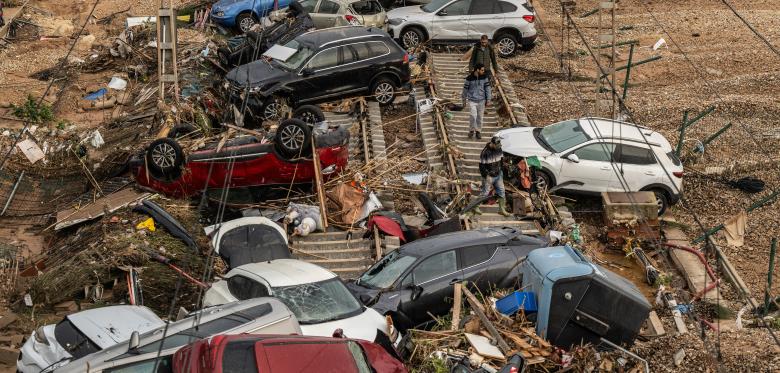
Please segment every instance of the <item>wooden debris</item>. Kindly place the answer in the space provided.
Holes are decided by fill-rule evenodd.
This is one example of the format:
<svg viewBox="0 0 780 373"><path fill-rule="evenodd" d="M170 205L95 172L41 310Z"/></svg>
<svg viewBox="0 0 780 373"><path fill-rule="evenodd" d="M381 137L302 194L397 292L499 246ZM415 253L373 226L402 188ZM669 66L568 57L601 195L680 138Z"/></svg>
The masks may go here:
<svg viewBox="0 0 780 373"><path fill-rule="evenodd" d="M477 354L482 356L487 357L498 359L504 359L505 357L501 350L492 344L489 338L483 336L467 333L466 332L465 336L468 341L475 349Z"/></svg>

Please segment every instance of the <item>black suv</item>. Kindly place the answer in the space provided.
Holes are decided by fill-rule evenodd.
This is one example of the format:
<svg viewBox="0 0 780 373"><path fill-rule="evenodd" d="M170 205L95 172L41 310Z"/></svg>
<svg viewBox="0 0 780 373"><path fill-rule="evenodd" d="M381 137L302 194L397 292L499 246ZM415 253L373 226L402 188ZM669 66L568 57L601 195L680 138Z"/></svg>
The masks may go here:
<svg viewBox="0 0 780 373"><path fill-rule="evenodd" d="M284 45L291 54L286 60L264 59L234 68L226 76L231 102L242 108L243 98L247 98L247 106L253 117L268 120L279 119L281 106L285 103L294 108L302 104L327 101L350 95L371 95L382 105L391 103L399 88L407 84L410 78L407 53L383 30L358 26L348 26L312 31L301 35Z"/></svg>

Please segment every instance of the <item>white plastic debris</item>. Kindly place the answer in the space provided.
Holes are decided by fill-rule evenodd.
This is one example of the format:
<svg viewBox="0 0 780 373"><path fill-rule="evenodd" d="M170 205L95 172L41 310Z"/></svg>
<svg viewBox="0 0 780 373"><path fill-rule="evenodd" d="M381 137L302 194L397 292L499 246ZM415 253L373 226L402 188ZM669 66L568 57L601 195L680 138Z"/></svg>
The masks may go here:
<svg viewBox="0 0 780 373"><path fill-rule="evenodd" d="M98 148L99 148L106 143L105 142L101 134L97 129L93 134L91 138L90 143L93 147Z"/></svg>
<svg viewBox="0 0 780 373"><path fill-rule="evenodd" d="M666 44L666 42L664 38L660 38L654 45L653 48L654 51L657 50Z"/></svg>
<svg viewBox="0 0 780 373"><path fill-rule="evenodd" d="M742 317L744 313L748 310L748 306L744 306L738 311L735 323L736 330L742 330L743 328Z"/></svg>
<svg viewBox="0 0 780 373"><path fill-rule="evenodd" d="M116 90L125 90L125 89L127 85L127 81L118 77L112 77L109 83L108 84L108 88L110 88Z"/></svg>

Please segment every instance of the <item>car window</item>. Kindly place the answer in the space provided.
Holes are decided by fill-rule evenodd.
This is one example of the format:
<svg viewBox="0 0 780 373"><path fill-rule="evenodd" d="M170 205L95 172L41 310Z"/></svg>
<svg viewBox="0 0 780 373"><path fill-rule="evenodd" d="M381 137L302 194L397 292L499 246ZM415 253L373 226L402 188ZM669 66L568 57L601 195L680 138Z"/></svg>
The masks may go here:
<svg viewBox="0 0 780 373"><path fill-rule="evenodd" d="M452 250L434 255L426 259L413 270L414 282L415 284L419 285L431 280L453 273L457 271L457 262L455 250Z"/></svg>
<svg viewBox="0 0 780 373"><path fill-rule="evenodd" d="M153 359L127 364L112 368L108 368L102 371L108 373L151 373L154 369L156 363L157 367L155 373L173 373L172 362L172 355L167 356L162 356L158 359L153 358Z"/></svg>
<svg viewBox="0 0 780 373"><path fill-rule="evenodd" d="M340 6L340 5L334 2L327 0L322 0L319 9L317 13L326 14L337 14L339 10Z"/></svg>
<svg viewBox="0 0 780 373"><path fill-rule="evenodd" d="M338 65L338 56L339 48L335 47L324 50L312 58L312 59L308 66L315 71L323 69L330 68L334 67Z"/></svg>
<svg viewBox="0 0 780 373"><path fill-rule="evenodd" d="M478 245L476 246L472 246L461 248L461 260L462 268L466 268L486 261L491 258L497 248L493 245Z"/></svg>
<svg viewBox="0 0 780 373"><path fill-rule="evenodd" d="M358 280L358 284L378 289L382 289L390 287L406 270L416 262L417 257L402 254L397 250L389 253L365 272ZM410 279L411 276L406 277Z"/></svg>
<svg viewBox="0 0 780 373"><path fill-rule="evenodd" d="M446 12L446 16L455 16L466 15L469 13L469 9L471 4L471 0L460 0L451 4L443 9L443 12Z"/></svg>
<svg viewBox="0 0 780 373"><path fill-rule="evenodd" d="M498 1L497 5L498 5L500 14L501 13L509 13L517 11L517 7L515 5L505 1Z"/></svg>
<svg viewBox="0 0 780 373"><path fill-rule="evenodd" d="M605 162L609 162L612 158L613 152L615 145L611 143L596 143L581 147L574 152L579 158L581 160L600 161Z"/></svg>
<svg viewBox="0 0 780 373"><path fill-rule="evenodd" d="M257 373L258 371L255 349L256 340L252 339L248 340L239 340L229 342L225 347L222 359L222 372L241 373Z"/></svg>
<svg viewBox="0 0 780 373"><path fill-rule="evenodd" d="M319 282L302 284L273 288L274 296L283 302L297 318L300 324L315 324L342 319L353 316L362 312L362 306L337 276L331 279Z"/></svg>
<svg viewBox="0 0 780 373"><path fill-rule="evenodd" d="M358 61L358 53L355 47L358 44L354 45L342 46L338 48L341 49L342 59L341 65L350 63Z"/></svg>
<svg viewBox="0 0 780 373"><path fill-rule="evenodd" d="M656 162L653 152L649 149L642 148L623 144L620 145L615 153L615 161L627 164L644 165L655 164Z"/></svg>
<svg viewBox="0 0 780 373"><path fill-rule="evenodd" d="M362 0L356 2L352 4L352 7L356 13L356 14L361 15L375 15L381 13L383 10L381 5L375 0Z"/></svg>
<svg viewBox="0 0 780 373"><path fill-rule="evenodd" d="M357 57L357 60L363 60L375 57L382 56L390 52L389 48L382 42L365 42L363 43L359 43L353 44L349 46L355 53Z"/></svg>
<svg viewBox="0 0 780 373"><path fill-rule="evenodd" d="M258 282L243 276L237 275L227 279L228 288L231 294L239 300L243 300L267 296L269 295L269 289L264 285Z"/></svg>
<svg viewBox="0 0 780 373"><path fill-rule="evenodd" d="M497 5L495 0L480 0L473 2L470 13L472 15L495 14L500 12Z"/></svg>
<svg viewBox="0 0 780 373"><path fill-rule="evenodd" d="M75 360L87 355L102 350L99 346L93 342L74 325L68 318L61 320L55 327L54 332L55 339Z"/></svg>
<svg viewBox="0 0 780 373"><path fill-rule="evenodd" d="M667 157L672 161L675 166L680 166L681 164L681 162L679 158L674 151L669 151L671 152L666 153Z"/></svg>
<svg viewBox="0 0 780 373"><path fill-rule="evenodd" d="M316 6L318 0L301 0L300 3L304 10L305 10L310 13L313 13Z"/></svg>

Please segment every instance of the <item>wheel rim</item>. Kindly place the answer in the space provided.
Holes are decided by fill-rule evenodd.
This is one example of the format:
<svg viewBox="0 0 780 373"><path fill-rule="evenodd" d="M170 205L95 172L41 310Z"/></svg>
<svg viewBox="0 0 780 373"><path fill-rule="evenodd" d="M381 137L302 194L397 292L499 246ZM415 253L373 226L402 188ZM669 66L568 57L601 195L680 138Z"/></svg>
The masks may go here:
<svg viewBox="0 0 780 373"><path fill-rule="evenodd" d="M503 55L509 55L513 53L516 47L516 44L513 40L509 38L504 38L500 40L498 44L498 48L499 52Z"/></svg>
<svg viewBox="0 0 780 373"><path fill-rule="evenodd" d="M543 176L538 176L536 180L536 184L538 189L545 190L547 189L548 185L546 178Z"/></svg>
<svg viewBox="0 0 780 373"><path fill-rule="evenodd" d="M250 17L247 17L240 20L239 26L242 31L245 32L249 31L254 24L254 20Z"/></svg>
<svg viewBox="0 0 780 373"><path fill-rule="evenodd" d="M390 102L394 95L394 87L390 83L384 82L377 86L374 93L377 101L384 104Z"/></svg>
<svg viewBox="0 0 780 373"><path fill-rule="evenodd" d="M664 209L665 205L663 197L657 194L654 196L656 197L657 211L660 216L661 213Z"/></svg>
<svg viewBox="0 0 780 373"><path fill-rule="evenodd" d="M418 34L416 32L412 31L408 31L403 35L402 39L405 47L408 48L417 46L420 42L420 38Z"/></svg>
<svg viewBox="0 0 780 373"><path fill-rule="evenodd" d="M281 132L280 139L282 143L286 148L291 150L298 149L302 148L305 136L304 131L300 127L296 126L288 126L283 128Z"/></svg>
<svg viewBox="0 0 780 373"><path fill-rule="evenodd" d="M274 102L267 105L266 106L263 113L266 120L276 120L279 118L279 114L281 107L281 103L277 102Z"/></svg>
<svg viewBox="0 0 780 373"><path fill-rule="evenodd" d="M151 154L153 163L161 168L167 168L175 166L176 154L175 149L170 145L166 143L162 143L154 147Z"/></svg>

